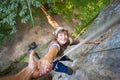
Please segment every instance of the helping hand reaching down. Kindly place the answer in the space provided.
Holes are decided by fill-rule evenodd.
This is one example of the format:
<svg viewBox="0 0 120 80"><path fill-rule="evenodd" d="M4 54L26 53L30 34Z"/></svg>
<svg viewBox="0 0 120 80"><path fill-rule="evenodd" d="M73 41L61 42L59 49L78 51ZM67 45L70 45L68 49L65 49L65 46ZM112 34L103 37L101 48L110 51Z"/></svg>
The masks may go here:
<svg viewBox="0 0 120 80"><path fill-rule="evenodd" d="M38 67L40 75L41 76L48 74L52 69L52 64L47 60L43 58L44 59L40 59L38 62Z"/></svg>
<svg viewBox="0 0 120 80"><path fill-rule="evenodd" d="M41 59L37 62L36 60L35 62L34 56L34 52L33 49L30 53L29 60L29 65L28 65L32 70L33 68L33 76L31 77L35 78L48 74L51 70L52 67L52 63L51 65L47 60L43 59Z"/></svg>
<svg viewBox="0 0 120 80"><path fill-rule="evenodd" d="M31 50L29 56L28 66L22 69L21 71L14 75L9 76L5 76L1 78L0 79L1 80L31 80L33 78L37 78L46 74L49 74L47 73L51 71L50 67L51 69L51 65L48 63L42 60L36 61L35 62L34 56L34 52L35 51ZM45 65L43 64L46 63Z"/></svg>

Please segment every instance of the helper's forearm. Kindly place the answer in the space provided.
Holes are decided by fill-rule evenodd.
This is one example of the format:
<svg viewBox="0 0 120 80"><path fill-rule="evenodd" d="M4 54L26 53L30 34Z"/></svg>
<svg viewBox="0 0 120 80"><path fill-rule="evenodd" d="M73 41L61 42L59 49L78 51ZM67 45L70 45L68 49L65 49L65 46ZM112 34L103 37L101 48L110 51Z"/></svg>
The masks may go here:
<svg viewBox="0 0 120 80"><path fill-rule="evenodd" d="M0 78L0 80L30 80L33 72L29 67L24 68L23 70L16 74L11 76L7 76L2 78Z"/></svg>

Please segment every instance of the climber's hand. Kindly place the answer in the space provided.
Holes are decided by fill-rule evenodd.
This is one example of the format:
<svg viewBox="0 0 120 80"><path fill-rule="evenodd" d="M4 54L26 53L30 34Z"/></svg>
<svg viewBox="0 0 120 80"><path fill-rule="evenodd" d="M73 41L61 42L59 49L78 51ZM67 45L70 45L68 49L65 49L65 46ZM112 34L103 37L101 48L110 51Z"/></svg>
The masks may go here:
<svg viewBox="0 0 120 80"><path fill-rule="evenodd" d="M52 68L52 64L47 60L43 58L44 59L40 59L38 62L38 67L40 75L41 76L48 74L51 70Z"/></svg>

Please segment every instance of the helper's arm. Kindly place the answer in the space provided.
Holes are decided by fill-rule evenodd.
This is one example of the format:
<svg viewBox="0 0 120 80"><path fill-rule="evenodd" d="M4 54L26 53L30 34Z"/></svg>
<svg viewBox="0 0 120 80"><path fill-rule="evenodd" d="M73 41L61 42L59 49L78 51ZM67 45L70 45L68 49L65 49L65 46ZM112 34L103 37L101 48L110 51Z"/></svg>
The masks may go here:
<svg viewBox="0 0 120 80"><path fill-rule="evenodd" d="M4 78L0 78L0 80L30 80L33 72L32 71L29 67L24 68L22 71L21 71L15 75L3 77Z"/></svg>
<svg viewBox="0 0 120 80"><path fill-rule="evenodd" d="M14 75L8 76L6 76L2 78L0 78L0 80L30 80L32 78L36 78L40 77L39 74L38 68L37 67L37 63L34 59L34 51L31 51L30 55L29 56L29 62L28 66L22 69L21 71Z"/></svg>

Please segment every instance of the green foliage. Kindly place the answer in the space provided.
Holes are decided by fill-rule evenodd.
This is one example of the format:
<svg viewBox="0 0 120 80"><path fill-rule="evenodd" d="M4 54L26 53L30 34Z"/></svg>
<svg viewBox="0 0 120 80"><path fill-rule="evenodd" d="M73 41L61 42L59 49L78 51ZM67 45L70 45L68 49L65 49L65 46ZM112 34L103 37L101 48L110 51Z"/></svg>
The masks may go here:
<svg viewBox="0 0 120 80"><path fill-rule="evenodd" d="M30 18L30 13L28 7L27 0L1 0L0 3L0 15L1 13L0 18L0 45L4 45L6 41L10 40L11 37L15 34L17 30L16 29L16 19L20 19L22 23L26 23ZM39 0L29 0L30 5L37 8L40 7L40 3Z"/></svg>
<svg viewBox="0 0 120 80"><path fill-rule="evenodd" d="M89 24L100 11L101 9L107 5L110 1L111 0L0 0L0 32L0 46L2 43L2 45L7 41L5 40L9 40L11 36L13 36L16 32L17 31L16 28L17 25L16 22L17 19L21 20L22 23L25 23L31 19L31 20L33 24L33 18L37 17L37 15L41 15L40 6L41 5L47 3L50 9L49 8L49 13L51 14L55 13L56 14L62 14L64 19L71 22L73 18L78 19L81 21L82 21L82 25L75 25L76 31L73 35L73 36L77 36L78 34L83 28L88 26ZM28 6L28 2L26 1L29 1L30 7ZM37 10L38 8L39 10L39 11Z"/></svg>
<svg viewBox="0 0 120 80"><path fill-rule="evenodd" d="M103 8L109 4L111 0L60 0L62 1L55 0L51 0L54 2L51 2L52 10L50 10L54 12L52 13L61 14L62 14L64 19L67 21L72 21L73 18L78 19L81 21L82 21L82 25L75 25L76 30L74 34L73 35L73 36L77 36L81 30L85 27L89 27L88 26L94 18Z"/></svg>
<svg viewBox="0 0 120 80"><path fill-rule="evenodd" d="M16 31L16 26L15 28L16 21L14 19L16 15L15 11L12 11L16 9L18 5L17 2L18 1L10 0L12 1L6 0L0 2L1 3L0 8L0 15L1 13L0 18L0 44L2 44L3 45L5 41L10 39L10 35L11 37ZM8 5L9 4L11 5Z"/></svg>

